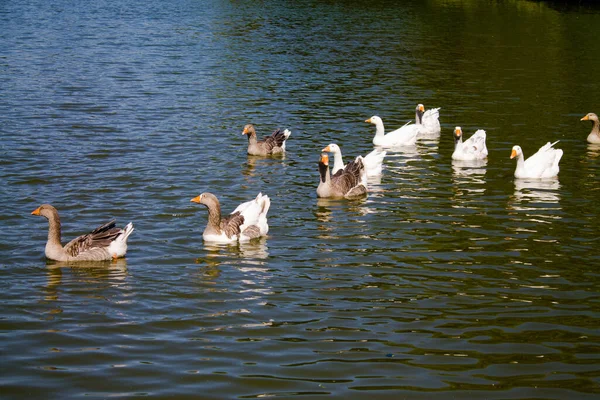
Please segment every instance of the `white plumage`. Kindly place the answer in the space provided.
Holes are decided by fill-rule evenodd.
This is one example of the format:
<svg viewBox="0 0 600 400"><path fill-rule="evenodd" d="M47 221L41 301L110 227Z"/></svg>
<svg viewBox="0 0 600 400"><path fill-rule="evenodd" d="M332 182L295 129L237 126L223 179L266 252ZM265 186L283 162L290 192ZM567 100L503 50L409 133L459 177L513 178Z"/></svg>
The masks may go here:
<svg viewBox="0 0 600 400"><path fill-rule="evenodd" d="M380 175L382 172L382 165L384 157L388 153L381 149L375 149L361 159L366 170L366 175L371 177ZM333 143L325 147L322 151L325 152L331 152L334 156L334 164L331 173L335 174L339 171L344 169L345 165L342 156L341 149L337 144Z"/></svg>
<svg viewBox="0 0 600 400"><path fill-rule="evenodd" d="M419 127L417 124L413 124L409 122L400 128L385 134L384 125L382 119L378 116L373 116L365 121L365 122L373 124L376 126L376 133L373 139L373 144L375 145L387 147L400 146L407 146L414 145L416 142L417 136L419 132Z"/></svg>
<svg viewBox="0 0 600 400"><path fill-rule="evenodd" d="M486 132L483 130L477 130L470 138L463 142L462 139L462 131L461 127L457 126L454 131L455 147L454 151L452 155L452 159L457 160L469 161L474 160L481 160L487 158L488 152L486 145Z"/></svg>
<svg viewBox="0 0 600 400"><path fill-rule="evenodd" d="M435 108L425 111L423 104L418 104L416 109L415 116L415 122L419 127L419 136L423 136L436 135L440 133L441 129L439 118L439 112L440 108Z"/></svg>
<svg viewBox="0 0 600 400"><path fill-rule="evenodd" d="M245 235L244 232L247 228L253 225L257 226L259 228L260 236L266 236L268 232L269 228L267 220L267 214L270 207L270 200L268 196L261 193L259 193L255 199L241 204L232 212L232 214L239 211L244 218L244 222L240 227L241 234L239 240L240 241L247 241L253 238Z"/></svg>
<svg viewBox="0 0 600 400"><path fill-rule="evenodd" d="M557 177L559 170L559 162L563 154L563 150L552 148L558 141L552 143L548 142L543 146L534 154L525 160L521 147L517 145L513 146L510 158L517 158L517 164L514 176L517 178L533 178L540 179Z"/></svg>

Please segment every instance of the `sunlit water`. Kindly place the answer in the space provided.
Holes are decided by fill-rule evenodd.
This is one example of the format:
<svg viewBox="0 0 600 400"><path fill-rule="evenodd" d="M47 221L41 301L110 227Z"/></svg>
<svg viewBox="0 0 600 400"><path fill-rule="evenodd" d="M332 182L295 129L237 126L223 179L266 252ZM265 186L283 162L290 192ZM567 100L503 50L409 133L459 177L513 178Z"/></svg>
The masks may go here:
<svg viewBox="0 0 600 400"><path fill-rule="evenodd" d="M129 2L10 2L0 6L1 215L0 397L51 398L142 396L210 398L303 397L442 399L597 398L600 392L600 252L600 149L584 142L592 126L578 120L588 112L600 113L598 7L522 1L482 2L433 1L399 5L394 2ZM442 135L419 140L415 147L393 149L387 154L382 177L371 181L367 200L333 201L316 199L319 151L332 141L340 145L346 159L371 151L375 129L364 120L378 114L390 130L413 118L416 103L441 108ZM29 213L42 203L52 203L60 211L65 242L112 218L135 225L126 260L96 266L47 263L43 255L48 223ZM239 246L208 246L201 241L207 210L189 200L205 190L217 194L226 213L261 191L272 198L269 238ZM519 143L528 157L547 141L557 141L564 152L559 179L541 182L514 180L510 148ZM251 121L261 136L279 127L293 130L285 158L248 158L242 128ZM468 137L479 128L487 130L489 160L471 163L451 161L453 128L458 124Z"/></svg>

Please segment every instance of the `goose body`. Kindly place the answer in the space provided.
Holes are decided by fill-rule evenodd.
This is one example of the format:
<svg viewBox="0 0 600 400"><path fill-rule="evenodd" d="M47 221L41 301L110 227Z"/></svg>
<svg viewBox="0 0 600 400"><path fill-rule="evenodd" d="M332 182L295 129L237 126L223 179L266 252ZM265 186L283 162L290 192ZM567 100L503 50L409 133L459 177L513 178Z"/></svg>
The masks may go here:
<svg viewBox="0 0 600 400"><path fill-rule="evenodd" d="M385 133L384 125L382 119L378 116L373 116L365 121L365 122L373 124L376 126L376 133L373 139L373 144L376 145L385 147L402 146L407 146L414 145L416 142L417 136L419 132L419 127L415 124L411 124L410 122L399 128L386 134Z"/></svg>
<svg viewBox="0 0 600 400"><path fill-rule="evenodd" d="M440 108L429 109L425 111L423 104L418 104L415 111L415 123L418 127L419 135L423 136L440 133L441 129L439 121L439 112Z"/></svg>
<svg viewBox="0 0 600 400"><path fill-rule="evenodd" d="M553 178L557 176L559 172L559 162L563 154L563 150L552 148L559 141L552 143L548 142L543 146L534 154L525 160L521 147L517 145L513 146L510 158L517 158L517 164L514 176L517 178L532 178L536 179Z"/></svg>
<svg viewBox="0 0 600 400"><path fill-rule="evenodd" d="M588 136L587 139L588 142L594 144L600 144L600 122L598 116L594 113L589 113L581 119L581 121L588 120L592 122L592 130Z"/></svg>
<svg viewBox="0 0 600 400"><path fill-rule="evenodd" d="M267 235L269 227L267 220L267 215L270 205L270 200L268 196L259 193L255 199L241 204L228 216L221 216L221 209L219 201L215 195L211 193L206 192L190 200L193 202L205 205L208 210L208 222L203 234L203 239L208 242L227 243L246 242L252 239Z"/></svg>
<svg viewBox="0 0 600 400"><path fill-rule="evenodd" d="M367 176L377 176L381 174L383 160L386 154L386 151L379 149L375 149L362 158ZM331 152L334 156L334 163L331 172L334 176L339 171L344 169L345 165L344 166L341 149L337 144L333 143L325 147L322 151L325 152Z"/></svg>
<svg viewBox="0 0 600 400"><path fill-rule="evenodd" d="M105 261L119 258L125 256L127 249L127 239L134 229L133 225L131 222L122 229L116 227L115 220L109 222L100 226L88 234L82 235L72 240L63 247L61 243L61 225L58 212L54 207L48 204L43 204L30 214L35 215L42 216L48 219L49 225L48 239L45 248L45 254L48 259L59 261Z"/></svg>
<svg viewBox="0 0 600 400"><path fill-rule="evenodd" d="M270 155L281 154L285 152L286 141L292 133L287 129L283 131L277 129L269 136L267 136L260 140L258 140L254 126L251 124L247 124L244 128L242 134L248 136L248 148L247 153L251 155L260 156L266 156Z"/></svg>
<svg viewBox="0 0 600 400"><path fill-rule="evenodd" d="M462 137L462 131L461 127L457 126L454 131L455 148L451 159L467 161L476 160L481 160L487 158L488 152L486 145L486 132L483 130L477 130L470 138L463 142Z"/></svg>
<svg viewBox="0 0 600 400"><path fill-rule="evenodd" d="M319 163L320 182L317 188L317 196L320 198L355 198L367 195L367 178L363 163L363 159L360 155L353 161L349 163L341 170L332 176L329 169L329 159L327 153L322 153Z"/></svg>

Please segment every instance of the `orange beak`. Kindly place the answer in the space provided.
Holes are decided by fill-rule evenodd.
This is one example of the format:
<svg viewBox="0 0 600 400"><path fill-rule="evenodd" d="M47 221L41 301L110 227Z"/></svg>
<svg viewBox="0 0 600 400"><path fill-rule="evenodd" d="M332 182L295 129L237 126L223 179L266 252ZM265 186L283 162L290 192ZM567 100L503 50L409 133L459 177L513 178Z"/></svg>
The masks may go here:
<svg viewBox="0 0 600 400"><path fill-rule="evenodd" d="M589 120L589 118L587 114L585 117L584 115L584 117L580 119L580 121Z"/></svg>
<svg viewBox="0 0 600 400"><path fill-rule="evenodd" d="M196 197L191 199L190 201L196 203L200 203L201 201L201 195L200 195Z"/></svg>
<svg viewBox="0 0 600 400"><path fill-rule="evenodd" d="M510 159L512 159L516 157L517 155L516 149L515 151L514 148L511 152Z"/></svg>
<svg viewBox="0 0 600 400"><path fill-rule="evenodd" d="M320 160L323 164L328 166L328 162L329 158L327 154L322 154Z"/></svg>
<svg viewBox="0 0 600 400"><path fill-rule="evenodd" d="M329 145L325 147L322 151L323 152L331 152Z"/></svg>
<svg viewBox="0 0 600 400"><path fill-rule="evenodd" d="M242 133L242 135L246 135L248 133L246 128L245 127Z"/></svg>
<svg viewBox="0 0 600 400"><path fill-rule="evenodd" d="M419 108L419 111L424 112L424 106L421 105Z"/></svg>
<svg viewBox="0 0 600 400"><path fill-rule="evenodd" d="M458 129L455 129L454 133L456 137L460 137L462 134L462 130Z"/></svg>
<svg viewBox="0 0 600 400"><path fill-rule="evenodd" d="M367 123L372 123L371 118L368 119L364 121Z"/></svg>
<svg viewBox="0 0 600 400"><path fill-rule="evenodd" d="M40 215L40 207L38 207L38 208L31 212L31 215Z"/></svg>

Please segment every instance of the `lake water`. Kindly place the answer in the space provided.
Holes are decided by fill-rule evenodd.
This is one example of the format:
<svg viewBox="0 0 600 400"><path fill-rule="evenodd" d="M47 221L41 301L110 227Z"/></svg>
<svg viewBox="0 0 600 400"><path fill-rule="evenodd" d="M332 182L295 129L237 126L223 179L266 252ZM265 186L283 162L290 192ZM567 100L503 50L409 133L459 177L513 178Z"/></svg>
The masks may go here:
<svg viewBox="0 0 600 400"><path fill-rule="evenodd" d="M585 142L592 125L579 119L589 112L600 113L600 7L591 3L516 1L221 1L43 1L0 3L0 201L2 205L0 247L0 392L2 398L255 398L260 397L434 399L597 399L600 394L600 149ZM346 159L371 151L375 129L364 120L379 114L389 130L413 119L417 103L441 108L442 136L418 141L416 147L389 151L380 181L371 181L369 198L357 201L325 201L316 199L319 150L333 141L340 145ZM111 219L135 225L126 260L94 266L56 264L43 258L48 222L29 213L44 202L59 208L65 242ZM262 191L271 197L269 237L243 246L205 246L201 237L207 218L206 209L189 200L205 190L217 194L226 213ZM548 140L564 150L559 179L543 182L514 180L510 148L518 143L528 157ZM292 130L285 158L262 159L247 156L242 127L253 122L260 137L279 127ZM486 129L489 159L475 166L452 162L452 130L459 124L468 137L477 129Z"/></svg>

